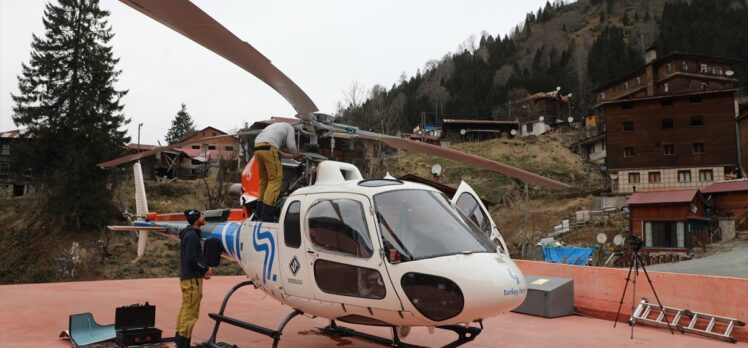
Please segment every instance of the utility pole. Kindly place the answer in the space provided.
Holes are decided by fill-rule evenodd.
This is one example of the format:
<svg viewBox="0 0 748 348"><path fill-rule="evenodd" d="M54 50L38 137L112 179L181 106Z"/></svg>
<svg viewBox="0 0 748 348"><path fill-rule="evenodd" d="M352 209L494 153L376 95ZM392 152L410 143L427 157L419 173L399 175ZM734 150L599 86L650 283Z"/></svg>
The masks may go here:
<svg viewBox="0 0 748 348"><path fill-rule="evenodd" d="M521 250L521 258L525 258L526 253L525 253L527 246L529 243L529 233L528 235L529 221L529 187L527 182L524 182L525 217L524 226L525 224L525 243L523 243Z"/></svg>
<svg viewBox="0 0 748 348"><path fill-rule="evenodd" d="M140 152L140 138L141 128L143 125L143 123L139 123L138 126L138 137L137 148L137 152Z"/></svg>

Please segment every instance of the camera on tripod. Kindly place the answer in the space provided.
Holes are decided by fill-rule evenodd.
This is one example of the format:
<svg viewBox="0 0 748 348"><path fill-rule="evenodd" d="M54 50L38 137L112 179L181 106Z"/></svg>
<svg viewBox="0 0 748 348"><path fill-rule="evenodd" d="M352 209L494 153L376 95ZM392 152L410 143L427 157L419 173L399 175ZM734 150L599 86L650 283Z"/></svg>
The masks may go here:
<svg viewBox="0 0 748 348"><path fill-rule="evenodd" d="M626 240L628 246L635 252L639 252L641 249L645 244L645 243L642 239L637 236L633 234L630 234Z"/></svg>

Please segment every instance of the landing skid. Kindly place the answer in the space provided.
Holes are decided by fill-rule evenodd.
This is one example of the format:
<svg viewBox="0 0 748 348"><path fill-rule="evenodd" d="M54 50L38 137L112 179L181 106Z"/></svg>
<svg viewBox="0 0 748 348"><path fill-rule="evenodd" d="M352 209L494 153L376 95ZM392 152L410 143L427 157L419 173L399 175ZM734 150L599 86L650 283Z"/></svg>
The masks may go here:
<svg viewBox="0 0 748 348"><path fill-rule="evenodd" d="M273 343L272 347L277 347L284 329L290 320L304 312L295 310L287 315L281 322L275 330L250 323L234 318L223 315L229 299L234 292L240 288L249 285L254 285L252 281L248 280L235 285L226 295L222 303L219 313L209 313L209 317L216 321L212 334L209 340L200 345L201 347L220 348L229 348L237 346L221 342L216 342L219 328L221 323L225 323L231 325L267 336L273 338Z"/></svg>
<svg viewBox="0 0 748 348"><path fill-rule="evenodd" d="M321 332L328 335L333 335L357 337L386 346L402 348L422 348L422 346L412 345L401 341L395 327L392 327L392 339L365 333L337 325L335 321L331 321L327 327L319 329ZM472 341L482 332L482 322L479 321L480 327L467 327L459 325L450 325L438 326L435 328L452 331L458 335L457 339L442 347L445 348L455 348Z"/></svg>

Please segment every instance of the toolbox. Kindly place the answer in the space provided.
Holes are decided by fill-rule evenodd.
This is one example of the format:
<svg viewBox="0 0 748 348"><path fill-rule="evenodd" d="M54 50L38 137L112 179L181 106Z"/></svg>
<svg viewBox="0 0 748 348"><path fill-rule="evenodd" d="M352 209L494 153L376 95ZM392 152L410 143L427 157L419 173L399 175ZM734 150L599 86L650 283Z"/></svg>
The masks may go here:
<svg viewBox="0 0 748 348"><path fill-rule="evenodd" d="M120 346L127 346L157 343L161 341L162 331L154 327L155 325L155 306L151 305L146 302L145 305L135 304L116 308L115 317L115 326L116 334L115 343Z"/></svg>

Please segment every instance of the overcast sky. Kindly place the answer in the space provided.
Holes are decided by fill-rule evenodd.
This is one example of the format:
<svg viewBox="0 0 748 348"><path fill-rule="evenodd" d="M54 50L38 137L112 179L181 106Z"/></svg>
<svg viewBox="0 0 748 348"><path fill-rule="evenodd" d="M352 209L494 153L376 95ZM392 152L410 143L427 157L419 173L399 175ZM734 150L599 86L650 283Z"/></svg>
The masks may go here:
<svg viewBox="0 0 748 348"><path fill-rule="evenodd" d="M306 92L323 112L333 113L338 102L344 100L344 93L354 82L368 89L377 84L390 88L403 73L410 77L428 61L452 52L472 34L478 39L484 30L495 36L509 33L514 26L523 21L527 12L536 10L547 0L415 1L390 0L362 1L339 0L297 1L200 0L193 2L240 38L252 44ZM141 144L165 143L163 139L181 103L185 103L198 128L210 126L226 131L241 127L245 123L280 116L292 117L295 113L288 103L269 87L240 68L118 1L101 0L101 6L111 12L109 22L115 34L112 44L122 72L117 88L130 90L124 100L126 116L132 120L128 127L133 142L137 141L137 124L142 123ZM0 5L0 131L18 128L11 119L13 104L10 94L17 93L17 77L21 72L21 64L29 60L32 33L43 36L42 16L46 0L1 0Z"/></svg>

